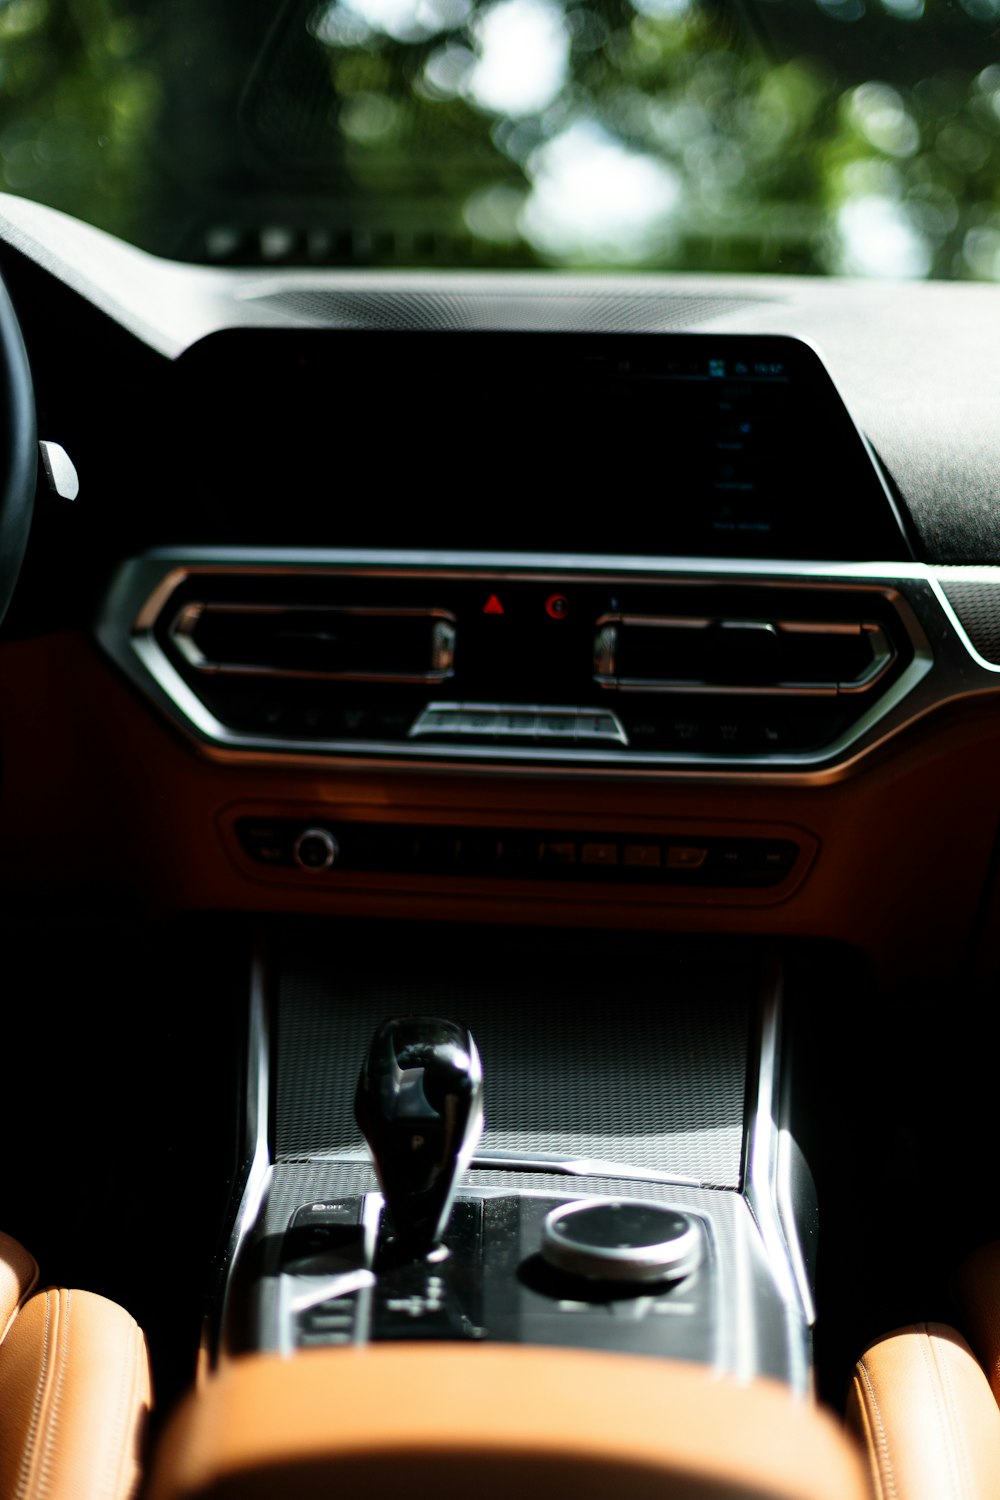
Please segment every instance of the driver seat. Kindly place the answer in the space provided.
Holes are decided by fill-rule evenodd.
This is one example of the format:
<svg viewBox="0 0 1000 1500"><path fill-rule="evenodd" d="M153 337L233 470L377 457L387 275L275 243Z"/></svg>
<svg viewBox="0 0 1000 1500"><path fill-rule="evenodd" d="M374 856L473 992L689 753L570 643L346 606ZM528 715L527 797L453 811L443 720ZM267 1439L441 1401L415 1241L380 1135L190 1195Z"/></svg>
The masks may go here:
<svg viewBox="0 0 1000 1500"><path fill-rule="evenodd" d="M128 1313L110 1300L87 1291L52 1288L36 1291L39 1270L32 1256L13 1238L0 1233L0 1497L32 1500L130 1500L139 1486L142 1445L151 1402L150 1368L145 1336Z"/></svg>
<svg viewBox="0 0 1000 1500"><path fill-rule="evenodd" d="M996 1500L1000 1493L1000 1241L977 1250L962 1266L957 1287L963 1333L944 1323L919 1323L895 1330L869 1345L856 1365L847 1403L847 1423L860 1438L867 1454L871 1488L876 1500Z"/></svg>

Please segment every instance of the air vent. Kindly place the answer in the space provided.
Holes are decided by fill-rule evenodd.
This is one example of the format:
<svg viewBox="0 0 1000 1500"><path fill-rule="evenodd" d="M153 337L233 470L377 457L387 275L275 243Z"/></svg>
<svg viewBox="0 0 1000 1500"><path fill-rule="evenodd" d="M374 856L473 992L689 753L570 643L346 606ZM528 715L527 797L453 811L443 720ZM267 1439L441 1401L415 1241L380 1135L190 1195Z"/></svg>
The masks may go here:
<svg viewBox="0 0 1000 1500"><path fill-rule="evenodd" d="M867 692L892 666L896 653L882 625L873 622L618 615L603 617L598 623L594 652L595 678L602 686L627 691L795 694L808 696Z"/></svg>
<svg viewBox="0 0 1000 1500"><path fill-rule="evenodd" d="M240 753L384 756L396 762L467 762L638 768L688 766L777 768L804 765L838 752L885 714L930 669L930 650L897 588L864 578L808 576L770 564L764 573L684 568L566 567L560 558L519 569L459 561L455 555L350 554L184 558L175 566L161 553L150 559L131 622L131 649L205 740Z"/></svg>
<svg viewBox="0 0 1000 1500"><path fill-rule="evenodd" d="M447 612L407 608L319 607L288 605L201 603L188 603L176 614L169 635L180 655L199 672L274 677L324 678L329 680L440 683L452 675L456 621Z"/></svg>

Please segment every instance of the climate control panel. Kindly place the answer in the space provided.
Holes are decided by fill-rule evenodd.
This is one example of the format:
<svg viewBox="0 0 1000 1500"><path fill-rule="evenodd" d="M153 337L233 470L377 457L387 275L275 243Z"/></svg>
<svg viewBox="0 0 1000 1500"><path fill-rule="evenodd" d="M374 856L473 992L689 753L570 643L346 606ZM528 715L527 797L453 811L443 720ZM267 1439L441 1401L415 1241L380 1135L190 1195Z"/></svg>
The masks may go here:
<svg viewBox="0 0 1000 1500"><path fill-rule="evenodd" d="M932 666L930 648L916 616L897 588L861 577L807 576L790 565L738 572L718 564L706 572L689 564L629 566L627 559L523 559L508 567L495 560L323 553L151 555L125 567L108 602L101 639L199 739L220 750L443 763L580 766L622 770L678 767L806 767L837 756L909 695Z"/></svg>
<svg viewBox="0 0 1000 1500"><path fill-rule="evenodd" d="M797 830L797 837L728 835L681 832L659 835L592 831L582 834L554 828L458 827L366 823L258 815L237 817L232 827L244 856L262 872L304 872L319 883L351 873L391 873L690 888L770 889L784 885L808 858L805 835Z"/></svg>

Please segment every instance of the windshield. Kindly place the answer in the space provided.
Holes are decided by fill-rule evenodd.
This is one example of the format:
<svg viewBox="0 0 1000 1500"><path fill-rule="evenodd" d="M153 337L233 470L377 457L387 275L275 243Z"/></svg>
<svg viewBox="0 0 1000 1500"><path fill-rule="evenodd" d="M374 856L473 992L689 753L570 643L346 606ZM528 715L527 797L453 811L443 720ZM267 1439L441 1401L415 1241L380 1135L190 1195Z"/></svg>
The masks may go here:
<svg viewBox="0 0 1000 1500"><path fill-rule="evenodd" d="M1000 278L1000 0L563 0L129 0L0 0L0 186L79 216L158 254L195 262L252 265L622 268L992 279Z"/></svg>

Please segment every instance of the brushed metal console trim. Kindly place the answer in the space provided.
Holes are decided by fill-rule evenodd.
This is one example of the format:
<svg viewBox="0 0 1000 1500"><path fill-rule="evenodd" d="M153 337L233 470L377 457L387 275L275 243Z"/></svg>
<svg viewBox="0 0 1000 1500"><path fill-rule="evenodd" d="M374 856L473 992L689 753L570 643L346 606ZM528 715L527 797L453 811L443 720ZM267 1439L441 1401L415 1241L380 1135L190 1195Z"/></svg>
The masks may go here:
<svg viewBox="0 0 1000 1500"><path fill-rule="evenodd" d="M811 1385L811 1351L808 1331L814 1318L813 1296L804 1272L804 1257L794 1235L794 1217L790 1216L783 1222L778 1200L781 1190L779 1163L780 1034L782 1001L782 972L776 958L767 964L763 978L757 1091L747 1133L744 1193L759 1228L778 1294L785 1310L791 1386L804 1395Z"/></svg>
<svg viewBox="0 0 1000 1500"><path fill-rule="evenodd" d="M212 1361L216 1360L228 1321L234 1268L258 1221L271 1176L269 1141L270 1077L270 1049L265 958L260 951L254 951L249 988L244 1123L244 1150L249 1159L244 1186L225 1254L226 1274L213 1333L207 1326L203 1342Z"/></svg>
<svg viewBox="0 0 1000 1500"><path fill-rule="evenodd" d="M708 1188L716 1186L676 1172L636 1166L601 1158L579 1158L550 1153L497 1151L476 1148L469 1164L470 1169L476 1169L531 1173L547 1173L555 1176L612 1178L632 1182L652 1182L685 1187ZM367 1151L349 1149L312 1152L301 1158L294 1158L296 1163L304 1159L311 1163L370 1164L371 1158Z"/></svg>

